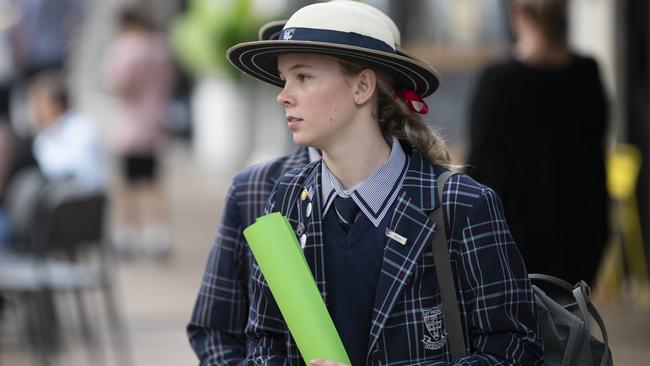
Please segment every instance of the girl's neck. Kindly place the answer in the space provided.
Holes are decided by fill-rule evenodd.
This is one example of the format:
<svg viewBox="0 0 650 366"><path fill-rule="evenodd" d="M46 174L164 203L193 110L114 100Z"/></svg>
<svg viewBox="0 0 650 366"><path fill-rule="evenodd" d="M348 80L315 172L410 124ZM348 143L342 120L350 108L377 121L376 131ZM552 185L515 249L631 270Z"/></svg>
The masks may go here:
<svg viewBox="0 0 650 366"><path fill-rule="evenodd" d="M378 127L371 132L343 141L337 141L337 143L323 149L323 158L328 168L338 179L345 189L350 189L365 179L382 164L387 160L391 152L391 148L382 135Z"/></svg>

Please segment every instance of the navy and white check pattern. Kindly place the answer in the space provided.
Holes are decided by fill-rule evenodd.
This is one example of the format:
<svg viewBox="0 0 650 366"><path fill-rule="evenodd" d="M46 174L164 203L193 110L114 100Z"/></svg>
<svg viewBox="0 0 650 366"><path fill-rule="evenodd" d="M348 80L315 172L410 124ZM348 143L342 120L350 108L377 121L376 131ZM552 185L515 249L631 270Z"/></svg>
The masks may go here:
<svg viewBox="0 0 650 366"><path fill-rule="evenodd" d="M262 215L269 196L277 180L286 172L292 169L306 165L310 159L307 148L301 148L291 155L265 163L253 166L237 174L229 187L221 220L214 243L209 256L190 323L187 328L188 336L192 347L202 365L240 365L246 353L244 330L248 317L250 272L252 256L241 230L254 222L256 218ZM314 158L320 158L317 152Z"/></svg>
<svg viewBox="0 0 650 366"><path fill-rule="evenodd" d="M442 207L450 241L451 267L454 275L468 355L457 361L455 365L543 365L543 348L538 327L534 297L521 256L510 234L499 198L491 189L480 184L462 173L450 179L445 188ZM388 228L406 238L406 246L386 238L383 262L378 282L372 318L367 357L367 365L448 365L450 358L448 345L443 342L439 349L425 347L434 334L445 334L445 329L430 329L433 323L444 326L444 322L425 322L425 317L442 306L431 247L431 236L436 234L435 224L429 220L428 213L441 204L437 198L436 177L445 170L426 162L418 151L403 144L410 160L399 194L389 212ZM317 191L321 188L321 162L316 162L288 173L280 179L269 200L268 211L278 211L287 216L294 230L300 222L305 225L307 238L304 253L326 304L328 298L324 263L322 197L315 194L313 215L303 216L306 202L300 200L300 192L310 187ZM301 365L301 357L259 268L254 261L252 277L250 316L246 331L250 343L245 365Z"/></svg>
<svg viewBox="0 0 650 366"><path fill-rule="evenodd" d="M325 162L321 165L322 172L320 176L324 177L321 188L324 205L323 216L327 213L337 195L344 198L352 198L366 217L377 227L383 219L397 197L401 185L408 165L408 159L397 139L393 137L391 152L387 160L381 165L363 181L348 190L344 189L341 183L328 168Z"/></svg>

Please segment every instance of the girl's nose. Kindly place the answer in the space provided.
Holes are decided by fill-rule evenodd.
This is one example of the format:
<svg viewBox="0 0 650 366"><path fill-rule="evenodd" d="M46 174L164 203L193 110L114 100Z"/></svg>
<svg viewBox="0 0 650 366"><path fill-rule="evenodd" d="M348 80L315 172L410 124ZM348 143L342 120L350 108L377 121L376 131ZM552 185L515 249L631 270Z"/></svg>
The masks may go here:
<svg viewBox="0 0 650 366"><path fill-rule="evenodd" d="M289 107L295 104L295 98L291 97L289 92L287 86L285 85L276 98L277 102L284 107Z"/></svg>

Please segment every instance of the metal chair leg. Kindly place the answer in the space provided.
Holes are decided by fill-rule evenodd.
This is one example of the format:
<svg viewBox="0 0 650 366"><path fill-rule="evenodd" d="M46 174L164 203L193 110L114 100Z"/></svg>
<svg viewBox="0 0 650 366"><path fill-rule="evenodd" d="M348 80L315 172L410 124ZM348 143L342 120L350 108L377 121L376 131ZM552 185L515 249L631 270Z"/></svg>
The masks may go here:
<svg viewBox="0 0 650 366"><path fill-rule="evenodd" d="M25 294L27 309L25 316L27 317L26 322L28 329L28 336L32 342L42 366L48 366L52 365L52 359L54 355L54 349L51 340L52 335L50 333L53 328L47 327L47 315L43 311L47 306L47 302L43 301L44 298L42 293L38 293Z"/></svg>
<svg viewBox="0 0 650 366"><path fill-rule="evenodd" d="M126 366L134 365L133 364L132 354L126 328L119 314L113 294L113 289L110 283L105 283L101 288L103 295L108 318L108 324L111 335L114 352L119 361L118 364Z"/></svg>

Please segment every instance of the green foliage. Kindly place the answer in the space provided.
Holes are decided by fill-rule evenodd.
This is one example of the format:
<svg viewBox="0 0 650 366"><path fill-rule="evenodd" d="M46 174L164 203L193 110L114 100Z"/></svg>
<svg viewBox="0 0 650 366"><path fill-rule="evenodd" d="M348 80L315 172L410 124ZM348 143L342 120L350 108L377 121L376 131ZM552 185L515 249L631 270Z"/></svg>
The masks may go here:
<svg viewBox="0 0 650 366"><path fill-rule="evenodd" d="M256 40L258 30L263 22L255 13L251 0L190 0L188 11L174 22L171 35L171 41L176 54L185 69L195 74L207 74L222 71L234 77L238 77L242 74L229 64L225 56L226 50L237 43Z"/></svg>

